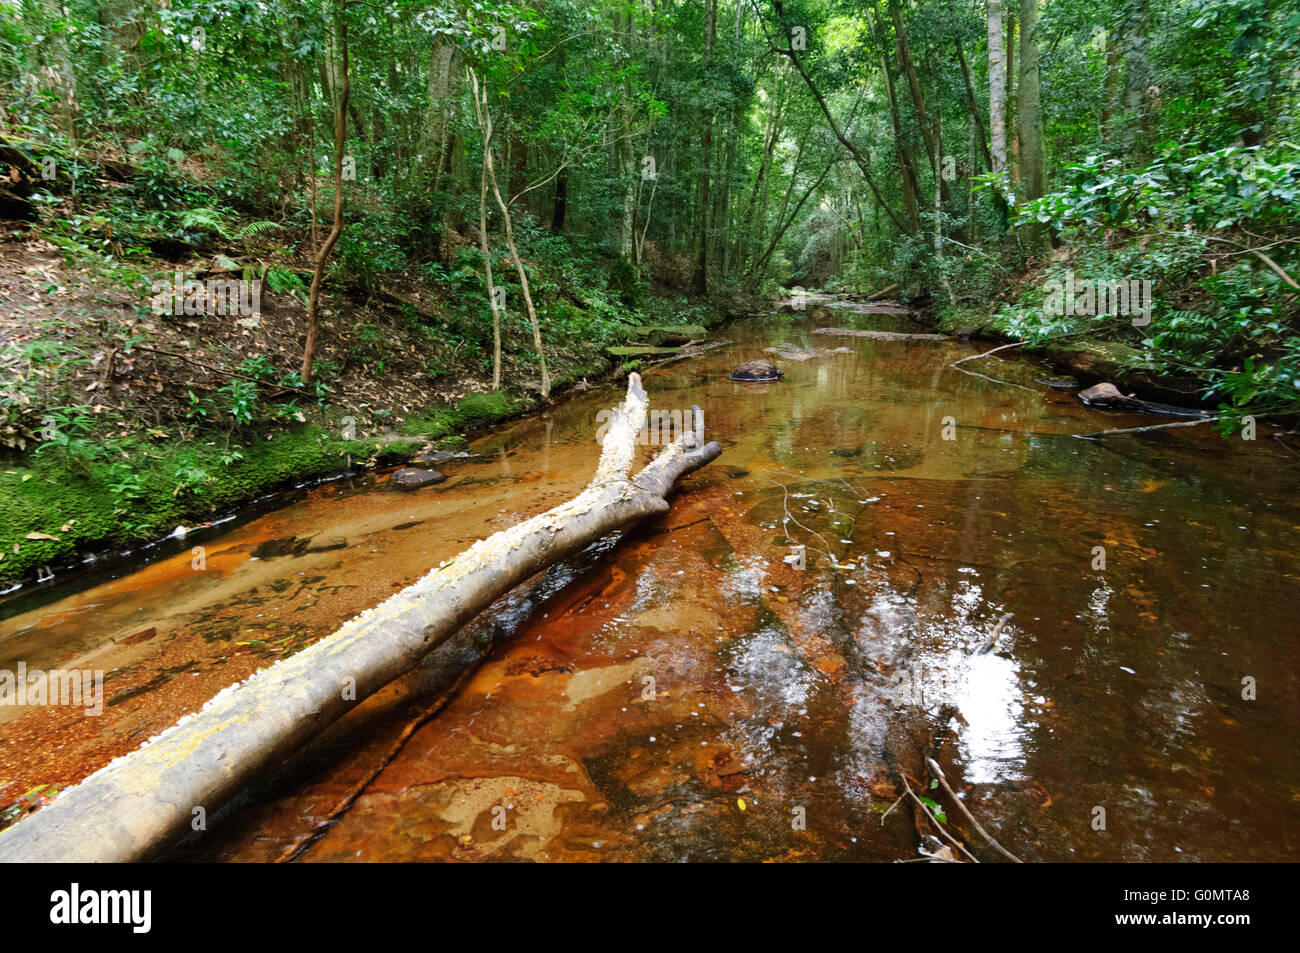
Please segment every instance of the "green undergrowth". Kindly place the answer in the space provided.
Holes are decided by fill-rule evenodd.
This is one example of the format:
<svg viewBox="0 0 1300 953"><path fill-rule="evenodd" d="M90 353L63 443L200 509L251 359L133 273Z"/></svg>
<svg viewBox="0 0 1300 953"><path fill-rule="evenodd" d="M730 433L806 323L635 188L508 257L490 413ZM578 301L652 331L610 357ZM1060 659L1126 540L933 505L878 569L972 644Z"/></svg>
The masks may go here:
<svg viewBox="0 0 1300 953"><path fill-rule="evenodd" d="M419 449L420 441L367 442L335 439L315 425L304 425L269 435L245 434L241 443L168 443L144 440L123 441L105 448L103 453L73 459L65 455L41 455L0 469L0 556L0 580L15 581L43 567L60 565L94 549L135 544L158 537L181 525L192 525L233 509L279 487L329 476L345 471L348 463L373 459L377 463L400 461Z"/></svg>
<svg viewBox="0 0 1300 953"><path fill-rule="evenodd" d="M90 552L157 539L181 525L190 526L234 510L279 487L335 476L358 464L382 465L406 461L429 442L445 450L463 450L469 445L462 431L481 430L540 406L536 393L470 393L453 405L428 408L405 417L394 434L342 440L337 408L315 422L291 426L244 426L224 435L200 434L190 441L144 436L112 440L80 433L41 452L7 453L0 474L0 583L10 583L36 574L42 567L66 564ZM603 354L585 354L556 362L553 392L585 379L597 380L618 366Z"/></svg>
<svg viewBox="0 0 1300 953"><path fill-rule="evenodd" d="M1228 148L1197 154L1173 145L1145 166L1129 170L1118 158L1097 154L1067 166L1060 190L1021 207L1017 224L1051 226L1062 242L1013 284L1001 303L958 298L957 305L939 306L939 325L949 331L968 325L987 335L1026 341L1026 349L1087 367L1093 375L1123 381L1177 382L1177 390L1217 410L1224 433L1235 432L1246 415L1292 420L1300 414L1300 297L1294 278L1300 271L1295 210L1300 194L1300 148L1286 142L1267 149ZM1092 284L1095 295L1066 304L1059 292L1069 285ZM1131 295L1141 289L1142 308L1120 297L1118 310L1108 290L1123 285ZM1102 283L1108 287L1106 306L1100 300Z"/></svg>

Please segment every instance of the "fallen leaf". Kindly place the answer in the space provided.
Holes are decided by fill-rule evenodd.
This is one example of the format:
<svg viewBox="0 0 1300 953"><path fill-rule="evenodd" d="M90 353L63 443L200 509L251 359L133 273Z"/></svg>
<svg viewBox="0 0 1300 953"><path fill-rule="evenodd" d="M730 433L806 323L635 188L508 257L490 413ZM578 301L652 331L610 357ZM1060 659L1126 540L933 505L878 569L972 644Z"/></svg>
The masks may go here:
<svg viewBox="0 0 1300 953"><path fill-rule="evenodd" d="M26 535L25 539L36 540L41 540L60 541L59 537L57 537L44 533L34 532Z"/></svg>

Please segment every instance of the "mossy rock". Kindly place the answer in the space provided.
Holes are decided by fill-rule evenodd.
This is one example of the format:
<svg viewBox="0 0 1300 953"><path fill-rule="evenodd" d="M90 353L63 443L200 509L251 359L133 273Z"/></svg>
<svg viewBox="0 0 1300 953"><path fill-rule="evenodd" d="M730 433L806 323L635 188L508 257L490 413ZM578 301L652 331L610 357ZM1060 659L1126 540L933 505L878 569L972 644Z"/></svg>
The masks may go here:
<svg viewBox="0 0 1300 953"><path fill-rule="evenodd" d="M1186 402L1188 395L1204 386L1204 381L1191 374L1176 374L1158 375L1145 366L1143 352L1123 342L1094 339L1084 339L1045 346L1042 352L1051 362L1070 368L1083 380L1091 382L1111 381L1142 398L1160 401Z"/></svg>
<svg viewBox="0 0 1300 953"><path fill-rule="evenodd" d="M698 325L682 325L676 326L664 325L635 326L629 329L634 336L644 340L647 345L656 346L674 346L683 345L693 340L697 340L707 335L707 329Z"/></svg>
<svg viewBox="0 0 1300 953"><path fill-rule="evenodd" d="M630 346L613 346L607 348L608 353L618 357L647 357L676 355L681 353L681 347Z"/></svg>

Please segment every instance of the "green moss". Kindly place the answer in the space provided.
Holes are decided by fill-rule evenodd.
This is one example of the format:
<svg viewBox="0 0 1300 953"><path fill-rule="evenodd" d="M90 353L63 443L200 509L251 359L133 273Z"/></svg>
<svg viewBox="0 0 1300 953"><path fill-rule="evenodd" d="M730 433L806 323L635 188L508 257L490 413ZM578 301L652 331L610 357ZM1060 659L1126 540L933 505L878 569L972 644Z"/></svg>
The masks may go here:
<svg viewBox="0 0 1300 953"><path fill-rule="evenodd" d="M235 508L279 486L332 475L344 470L349 453L353 461L369 459L375 444L338 440L312 425L271 435L247 435L243 443L227 447L185 443L172 445L138 441L116 445L98 461L74 471L58 455L35 457L28 466L8 466L0 475L0 579L15 580L44 565L66 563L81 553L111 545L126 545L161 536L177 525L188 525ZM418 443L400 442L385 447L383 457L400 458L418 448ZM45 534L56 539L29 539L28 534Z"/></svg>
<svg viewBox="0 0 1300 953"><path fill-rule="evenodd" d="M514 399L501 392L468 394L454 407L433 409L407 418L398 429L401 434L411 436L418 435L435 440L467 427L482 427L506 418L525 409L527 405L525 401Z"/></svg>
<svg viewBox="0 0 1300 953"><path fill-rule="evenodd" d="M636 337L646 339L649 344L656 345L661 343L665 339L673 337L684 337L692 339L705 337L707 330L703 325L656 325L634 326L628 328L629 332Z"/></svg>
<svg viewBox="0 0 1300 953"><path fill-rule="evenodd" d="M462 399L457 409L460 422L467 425L482 425L496 421L508 416L520 409L520 404L498 391L499 392L470 394Z"/></svg>
<svg viewBox="0 0 1300 953"><path fill-rule="evenodd" d="M494 393L470 393L452 407L432 407L402 421L398 440L341 441L342 411L335 407L323 421L289 430L245 430L213 439L213 444L139 438L112 441L83 439L66 448L17 457L0 474L0 582L30 576L39 566L67 564L85 553L162 537L178 525L192 526L239 507L279 487L339 474L349 465L372 459L386 464L408 459L429 440L448 451L465 450L469 443L457 432L466 428L484 428L536 405L535 397ZM589 314L564 306L565 313L588 322L572 343L561 346L552 364L554 391L584 379L597 380L619 364L600 348L607 340L625 340L628 318L636 320L639 332L671 330L697 337L724 318L715 307L678 300L654 299L635 317L606 304ZM676 353L676 348L633 348L639 352ZM29 539L31 533L54 538Z"/></svg>
<svg viewBox="0 0 1300 953"><path fill-rule="evenodd" d="M467 440L462 435L450 435L437 441L437 445L439 449L450 452L466 450L469 445Z"/></svg>
<svg viewBox="0 0 1300 953"><path fill-rule="evenodd" d="M605 349L611 354L621 357L636 357L674 355L681 353L681 347L626 346L618 346Z"/></svg>
<svg viewBox="0 0 1300 953"><path fill-rule="evenodd" d="M455 428L456 414L450 410L438 410L424 414L408 417L399 428L399 433L410 436L423 435L431 439L435 439L451 432Z"/></svg>

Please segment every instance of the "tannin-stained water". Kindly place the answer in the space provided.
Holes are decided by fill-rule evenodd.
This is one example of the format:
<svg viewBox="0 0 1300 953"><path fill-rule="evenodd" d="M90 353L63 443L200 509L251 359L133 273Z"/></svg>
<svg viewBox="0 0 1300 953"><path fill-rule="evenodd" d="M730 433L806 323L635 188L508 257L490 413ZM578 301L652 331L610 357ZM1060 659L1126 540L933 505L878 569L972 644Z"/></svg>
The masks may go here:
<svg viewBox="0 0 1300 953"><path fill-rule="evenodd" d="M900 775L922 785L934 756L978 820L1024 860L1282 860L1296 856L1300 758L1289 741L1300 706L1297 461L1273 440L1223 440L1204 427L1082 441L1072 435L1157 421L1090 410L1040 383L1051 371L1009 354L948 368L974 344L817 335L811 317L771 314L717 332L732 345L643 374L653 408L681 412L697 404L723 456L681 482L668 515L598 545L515 591L411 674L377 694L190 841L177 856L235 861L277 858L357 788L357 798L299 860L891 860L917 857L919 814L903 803ZM66 785L134 747L232 682L320 637L480 538L569 498L589 479L599 452L595 433L623 392L609 384L476 440L473 458L444 464L447 482L407 494L372 480L328 484L273 512L187 542L177 554L50 602L11 600L0 628L0 664L106 670L104 715L57 708L0 710L0 804L43 784ZM730 382L729 368L753 357L776 357L786 376L772 385ZM837 327L916 331L904 317L836 307ZM191 545L203 545L207 568L195 570ZM990 645L996 621L1014 614Z"/></svg>

